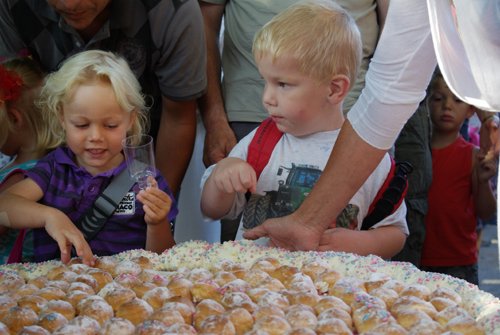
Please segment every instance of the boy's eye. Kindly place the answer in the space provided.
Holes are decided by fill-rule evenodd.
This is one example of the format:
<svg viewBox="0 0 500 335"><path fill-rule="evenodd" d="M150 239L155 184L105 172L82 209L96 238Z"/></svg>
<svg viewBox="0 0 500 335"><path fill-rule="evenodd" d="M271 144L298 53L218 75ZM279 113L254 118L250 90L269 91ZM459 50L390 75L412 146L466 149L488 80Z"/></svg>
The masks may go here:
<svg viewBox="0 0 500 335"><path fill-rule="evenodd" d="M281 87L285 87L288 85L286 83L282 82L278 82L278 86Z"/></svg>

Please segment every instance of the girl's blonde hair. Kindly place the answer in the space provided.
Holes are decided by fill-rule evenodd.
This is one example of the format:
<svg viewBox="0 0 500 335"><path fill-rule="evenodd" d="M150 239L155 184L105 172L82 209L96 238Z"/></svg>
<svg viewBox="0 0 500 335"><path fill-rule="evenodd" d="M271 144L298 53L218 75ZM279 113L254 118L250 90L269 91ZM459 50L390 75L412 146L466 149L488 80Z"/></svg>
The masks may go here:
<svg viewBox="0 0 500 335"><path fill-rule="evenodd" d="M77 54L69 58L64 62L59 70L47 76L45 83L42 89L39 103L46 116L51 119L51 131L59 137L64 138L64 131L60 123L63 111L62 104L70 102L75 89L84 84L97 80L107 82L111 85L119 105L125 111L136 114L135 120L128 135L138 135L148 131L147 108L144 97L141 92L141 86L125 59L113 53L99 50L89 50Z"/></svg>
<svg viewBox="0 0 500 335"><path fill-rule="evenodd" d="M13 124L7 114L7 108L15 108L23 114L24 120L27 124L35 138L36 145L34 150L38 155L43 156L47 151L56 147L60 144L60 139L51 133L49 121L45 118L36 104L36 100L38 99L45 74L41 69L36 61L28 57L21 57L8 60L1 65L7 70L18 76L20 80L20 95L15 99L6 101L0 108L0 147L4 144L7 139L9 132L13 131Z"/></svg>
<svg viewBox="0 0 500 335"><path fill-rule="evenodd" d="M362 45L360 33L354 20L346 11L332 1L311 0L296 3L277 15L259 30L254 39L253 48L254 57L258 59L267 53L275 60L280 57L287 56L298 61L301 72L322 82L330 80L333 75L342 74L349 78L351 87L354 83L359 69L362 55Z"/></svg>

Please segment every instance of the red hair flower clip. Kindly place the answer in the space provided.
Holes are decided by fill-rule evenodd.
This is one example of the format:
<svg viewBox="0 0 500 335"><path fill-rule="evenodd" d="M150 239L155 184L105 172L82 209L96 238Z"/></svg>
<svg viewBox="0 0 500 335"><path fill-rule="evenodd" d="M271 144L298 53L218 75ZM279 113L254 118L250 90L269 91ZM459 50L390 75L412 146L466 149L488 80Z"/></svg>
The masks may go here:
<svg viewBox="0 0 500 335"><path fill-rule="evenodd" d="M0 65L0 100L5 101L3 102L10 101L14 101L20 96L21 92L21 88L23 84L21 77L14 72L7 69L4 66Z"/></svg>

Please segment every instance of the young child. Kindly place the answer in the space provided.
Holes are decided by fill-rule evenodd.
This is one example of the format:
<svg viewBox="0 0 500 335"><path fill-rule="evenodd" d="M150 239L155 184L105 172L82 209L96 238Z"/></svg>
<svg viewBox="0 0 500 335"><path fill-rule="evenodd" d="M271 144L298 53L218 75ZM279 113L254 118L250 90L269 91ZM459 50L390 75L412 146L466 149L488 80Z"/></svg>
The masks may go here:
<svg viewBox="0 0 500 335"><path fill-rule="evenodd" d="M0 195L0 225L16 228L43 228L34 230L35 250L35 262L56 258L60 252L62 262L67 262L71 256L69 248L73 245L86 264L93 264L92 252L98 255L107 255L141 247L158 253L174 245L170 224L177 212L171 192L165 180L158 172L155 180L150 180L152 186L136 194L131 190L120 202L127 206L119 206L108 219L102 229L89 241L85 241L83 235L75 225L107 186L126 166L122 150L122 141L126 136L140 134L145 130L146 108L139 84L125 60L111 53L96 50L79 53L65 61L60 69L48 76L41 92L40 105L45 115L51 119L52 132L65 139L66 146L56 149L43 158L30 170L26 172L27 178L11 187Z"/></svg>
<svg viewBox="0 0 500 335"><path fill-rule="evenodd" d="M237 238L242 238L243 222L250 221L261 212L269 213L268 206L254 206L256 197L269 197L287 187L289 192L300 190L305 197L324 168L344 120L342 109L342 102L353 83L359 67L361 48L360 34L352 18L341 8L333 2L309 1L293 5L276 16L258 32L254 40L253 51L259 71L265 82L263 103L273 121L283 134L272 151L269 161L258 178L254 169L247 161L248 147L256 131L241 140L230 153L229 157L208 168L202 180L201 208L204 215L213 218L233 218L244 211ZM408 233L405 218L406 208L403 204L392 214L368 230L359 230L373 200L388 175L391 164L390 156L386 155L375 171L351 200L344 211L324 234L321 243L320 250L332 250L354 252L362 255L375 254L388 258L400 250ZM260 201L269 204L278 212L289 206L290 201L279 206L279 201ZM287 183L292 173L303 174L293 183ZM245 197L247 190L253 194L248 202ZM301 202L294 204L294 211Z"/></svg>
<svg viewBox="0 0 500 335"><path fill-rule="evenodd" d="M478 285L477 254L477 218L487 219L495 213L496 203L489 181L496 174L498 162L493 158L486 158L486 154L460 136L460 128L465 119L471 117L475 112L474 107L461 101L451 92L441 74L437 71L429 86L428 103L432 124L432 136L431 140L433 175L428 197L429 207L426 219L426 236L422 253L421 266L423 270L448 274Z"/></svg>
<svg viewBox="0 0 500 335"><path fill-rule="evenodd" d="M32 168L39 158L43 157L50 150L60 145L60 139L55 137L49 130L49 124L35 104L43 82L44 74L38 65L33 59L26 57L20 57L11 59L0 64L0 151L13 158L0 169L0 191L4 190L23 178L23 171ZM19 231L0 227L0 264L6 263ZM32 239L26 238L25 248L23 254L28 258L33 255Z"/></svg>
<svg viewBox="0 0 500 335"><path fill-rule="evenodd" d="M7 186L4 179L9 173L17 168L26 169L33 167L39 157L43 157L47 151L56 147L60 144L60 140L50 133L47 119L42 118L42 114L35 104L43 82L44 74L35 61L30 58L25 57L21 58L15 58L0 64L0 110L0 152L13 158L0 169L0 181L4 181L2 186ZM11 177L10 184L21 179Z"/></svg>

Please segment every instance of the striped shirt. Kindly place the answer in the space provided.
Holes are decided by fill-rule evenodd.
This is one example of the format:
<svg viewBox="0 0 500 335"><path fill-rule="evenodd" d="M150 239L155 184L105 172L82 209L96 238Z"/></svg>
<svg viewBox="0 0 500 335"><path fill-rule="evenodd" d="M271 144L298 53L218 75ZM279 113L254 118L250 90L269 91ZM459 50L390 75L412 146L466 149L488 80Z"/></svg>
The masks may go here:
<svg viewBox="0 0 500 335"><path fill-rule="evenodd" d="M72 222L78 222L116 175L126 168L124 161L115 169L93 176L75 163L75 156L68 148L62 147L53 151L39 161L34 167L25 174L39 185L44 194L39 203L59 209L67 215ZM131 189L120 203L118 207L95 237L88 242L94 254L101 256L115 254L127 250L145 248L147 225L144 220L144 212L141 203L135 198L135 194ZM39 262L60 257L60 253L57 243L47 233L44 228L34 230L35 261ZM159 188L166 192L172 198L172 207L168 216L169 223L175 218L178 212L173 195L166 181L157 170L157 180Z"/></svg>
<svg viewBox="0 0 500 335"><path fill-rule="evenodd" d="M203 20L197 0L111 0L109 6L109 17L97 33L88 40L84 40L76 30L67 24L47 1L33 0L1 0L0 5L0 58L8 58L27 52L39 61L44 70L50 72L58 69L61 63L68 57L82 51L96 49L111 51L124 57L140 82L144 94L150 98L151 135L156 136L162 108L162 96L177 101L195 100L203 94L207 84L206 77L206 59Z"/></svg>

